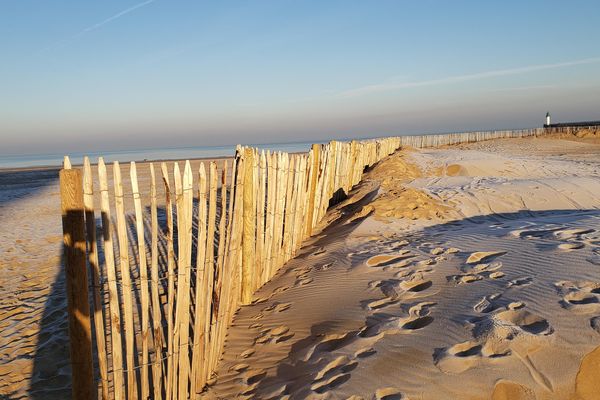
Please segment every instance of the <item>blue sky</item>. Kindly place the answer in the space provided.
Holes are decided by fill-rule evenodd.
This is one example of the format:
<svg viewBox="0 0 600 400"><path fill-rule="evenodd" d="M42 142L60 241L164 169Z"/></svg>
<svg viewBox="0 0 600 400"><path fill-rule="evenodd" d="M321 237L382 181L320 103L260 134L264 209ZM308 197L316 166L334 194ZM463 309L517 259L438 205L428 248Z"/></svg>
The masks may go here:
<svg viewBox="0 0 600 400"><path fill-rule="evenodd" d="M177 146L304 141L410 133L530 127L541 125L545 112L550 109L555 120L600 119L600 32L592 17L600 14L599 1L285 1L54 1L0 0L0 154L9 154Z"/></svg>

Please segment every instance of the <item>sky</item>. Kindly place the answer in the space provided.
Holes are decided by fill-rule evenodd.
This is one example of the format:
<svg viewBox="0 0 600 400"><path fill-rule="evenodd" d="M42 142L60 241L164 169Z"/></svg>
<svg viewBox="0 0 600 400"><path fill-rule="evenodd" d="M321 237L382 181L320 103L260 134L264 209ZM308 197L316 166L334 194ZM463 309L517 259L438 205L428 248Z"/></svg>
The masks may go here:
<svg viewBox="0 0 600 400"><path fill-rule="evenodd" d="M555 121L600 119L600 32L592 17L600 14L599 1L428 1L374 0L302 1L298 0L248 1L122 0L118 1L0 0L0 154L8 155L74 151L222 145L241 143L273 143L458 131L540 127L548 110Z"/></svg>

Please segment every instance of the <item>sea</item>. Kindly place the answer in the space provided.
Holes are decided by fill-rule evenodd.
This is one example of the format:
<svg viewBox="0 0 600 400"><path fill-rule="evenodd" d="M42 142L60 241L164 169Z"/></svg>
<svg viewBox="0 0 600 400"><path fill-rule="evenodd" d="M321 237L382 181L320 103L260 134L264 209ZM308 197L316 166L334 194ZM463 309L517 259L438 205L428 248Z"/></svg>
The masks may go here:
<svg viewBox="0 0 600 400"><path fill-rule="evenodd" d="M68 155L73 165L82 164L84 156L89 156L91 163L96 163L99 156L103 156L105 162L120 161L118 162L184 159L211 158L233 156L235 153L235 146L205 146L199 147L155 148L135 150L88 152L77 152L66 154L50 154L0 155L0 169L35 167L61 167L64 156ZM326 143L312 141L310 142L259 144L248 144L250 146L266 150L288 152L307 152L313 143Z"/></svg>

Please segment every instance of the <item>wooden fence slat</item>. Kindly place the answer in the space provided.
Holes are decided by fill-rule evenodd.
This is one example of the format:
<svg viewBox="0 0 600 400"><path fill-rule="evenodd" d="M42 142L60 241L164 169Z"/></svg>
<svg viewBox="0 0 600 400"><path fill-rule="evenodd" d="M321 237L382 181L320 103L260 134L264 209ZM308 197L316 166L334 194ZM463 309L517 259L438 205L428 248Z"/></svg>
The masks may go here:
<svg viewBox="0 0 600 400"><path fill-rule="evenodd" d="M296 155L290 155L288 165L285 171L286 180L284 192L285 203L284 207L283 224L283 241L280 249L282 249L277 269L280 269L283 264L288 260L289 250L291 245L290 234L292 226L291 222L292 206L293 187L295 175L295 171Z"/></svg>
<svg viewBox="0 0 600 400"><path fill-rule="evenodd" d="M128 245L127 230L125 216L123 187L119 162L115 161L113 165L113 169L115 193L115 207L117 223L117 231L119 246L119 256L121 276L123 301L125 318L126 363L127 367L127 377L128 399L134 400L138 398L137 379L135 357L135 337L132 282L130 272L130 264L128 250Z"/></svg>
<svg viewBox="0 0 600 400"><path fill-rule="evenodd" d="M219 322L219 311L221 306L221 294L223 279L224 246L226 242L226 218L227 196L227 161L225 160L223 164L223 168L221 172L221 200L219 226L219 238L217 254L217 262L215 266L215 283L212 309L211 332L211 348L208 366L211 371L214 370L218 355L219 338L217 332Z"/></svg>
<svg viewBox="0 0 600 400"><path fill-rule="evenodd" d="M209 303L209 296L204 290L206 286L206 273L205 269L206 259L206 234L207 209L206 174L204 163L200 163L198 175L198 209L197 242L196 278L194 336L193 343L194 343L192 363L192 381L190 395L197 395L203 388L206 382L204 361L207 342L205 338L205 327L207 307Z"/></svg>
<svg viewBox="0 0 600 400"><path fill-rule="evenodd" d="M189 356L189 336L190 306L189 302L190 298L191 260L192 223L193 177L189 161L186 161L183 174L180 173L178 163L174 167L176 193L178 237L178 271L177 304L175 332L175 342L178 347L179 355L178 360L179 364L177 382L178 380L178 399L183 400L188 399L190 361Z"/></svg>
<svg viewBox="0 0 600 400"><path fill-rule="evenodd" d="M115 400L120 400L124 398L123 365L122 350L121 321L120 303L117 282L117 276L115 262L112 224L106 167L103 159L101 156L98 161L98 171L100 192L103 248L109 295L109 307L111 334L111 352L113 375L113 383Z"/></svg>
<svg viewBox="0 0 600 400"><path fill-rule="evenodd" d="M102 399L109 399L108 364L104 328L105 320L103 310L103 302L101 286L102 284L102 275L98 259L98 254L96 232L96 222L94 208L93 177L89 157L84 157L83 180L83 200L85 211L86 233L86 237L88 252L88 257L92 281L93 295L94 324L96 337L96 344L98 361L101 383L101 389Z"/></svg>
<svg viewBox="0 0 600 400"><path fill-rule="evenodd" d="M180 399L179 394L180 387L179 383L181 379L180 374L180 362L179 360L181 352L180 336L181 332L181 323L183 311L182 307L185 283L184 278L184 269L182 257L184 256L183 251L184 246L183 241L180 237L182 227L185 231L185 223L183 220L182 197L183 199L182 178L178 162L174 162L173 177L175 193L175 204L177 223L177 269L176 273L177 281L175 297L175 309L173 337L173 344L174 350L173 354L174 364L173 369L174 373L173 378L173 399Z"/></svg>
<svg viewBox="0 0 600 400"><path fill-rule="evenodd" d="M210 369L215 369L224 345L226 329L229 325L231 320L232 312L237 306L235 287L235 281L238 279L234 268L238 265L231 262L231 257L232 251L231 244L235 239L231 236L236 234L237 227L238 223L233 218L234 205L235 201L235 187L237 168L235 158L232 164L232 169L229 192L229 204L226 233L226 237L223 264L223 273L224 279L221 294L221 299L218 311L218 321L215 345L213 352L213 364Z"/></svg>
<svg viewBox="0 0 600 400"><path fill-rule="evenodd" d="M264 149L260 154L257 171L258 173L258 187L256 205L257 203L257 220L256 257L256 276L255 291L259 288L266 282L265 275L265 255L265 215L266 175L266 158Z"/></svg>
<svg viewBox="0 0 600 400"><path fill-rule="evenodd" d="M151 209L151 281L152 303L152 322L154 345L153 380L154 398L158 399L162 397L163 370L162 365L163 336L161 307L159 289L158 254L158 218L157 205L156 176L153 162L149 164L151 178L150 183Z"/></svg>
<svg viewBox="0 0 600 400"><path fill-rule="evenodd" d="M210 361L212 357L211 351L212 349L211 345L213 338L211 337L212 313L214 297L215 261L215 254L214 250L215 244L215 230L216 222L217 200L218 174L217 166L215 162L209 163L209 186L207 238L205 267L206 271L206 283L205 292L208 297L205 313L205 326L204 334L207 351L205 353L204 365L206 369L205 373L207 377L212 372L210 369Z"/></svg>
<svg viewBox="0 0 600 400"><path fill-rule="evenodd" d="M141 341L142 347L141 370L141 398L146 400L149 396L149 378L148 374L149 358L149 307L149 295L147 261L145 244L144 223L141 201L137 176L137 170L135 162L131 162L130 167L130 175L134 204L136 224L136 234L138 245L139 268L140 274L141 320Z"/></svg>
<svg viewBox="0 0 600 400"><path fill-rule="evenodd" d="M319 172L320 158L320 148L321 146L317 144L313 144L311 150L312 157L311 158L310 183L308 193L307 218L305 234L307 236L311 236L314 224L315 201L317 193L317 185Z"/></svg>
<svg viewBox="0 0 600 400"><path fill-rule="evenodd" d="M173 237L174 222L173 221L173 202L167 165L163 162L161 166L162 177L165 188L165 203L167 223L167 268L168 272L167 307L167 351L170 356L167 360L167 372L165 385L166 389L166 399L169 400L173 399L173 392L175 376L175 369L178 364L174 350L174 323L173 319L174 315L175 287L175 263Z"/></svg>
<svg viewBox="0 0 600 400"><path fill-rule="evenodd" d="M265 233L265 247L264 251L265 255L264 259L263 282L265 282L269 280L271 276L271 262L272 258L274 219L275 204L276 168L276 158L275 154L268 151L266 157L267 166L266 189L266 210Z"/></svg>
<svg viewBox="0 0 600 400"><path fill-rule="evenodd" d="M254 199L254 153L249 147L244 150L244 158L245 178L244 183L243 214L244 226L242 243L243 249L242 263L241 304L250 304L252 300L253 289L255 260L255 209L253 201Z"/></svg>
<svg viewBox="0 0 600 400"><path fill-rule="evenodd" d="M88 284L86 262L85 220L83 198L82 175L80 170L72 169L64 169L59 172L61 200L66 283L69 326L70 352L72 371L72 393L74 400L96 398L92 354L90 311L88 295Z"/></svg>

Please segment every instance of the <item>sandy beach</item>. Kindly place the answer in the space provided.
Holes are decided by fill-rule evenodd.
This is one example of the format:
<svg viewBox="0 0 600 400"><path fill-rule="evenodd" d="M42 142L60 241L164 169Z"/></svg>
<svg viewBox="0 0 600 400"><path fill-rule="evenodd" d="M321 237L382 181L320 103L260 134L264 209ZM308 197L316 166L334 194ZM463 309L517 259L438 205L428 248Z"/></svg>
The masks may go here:
<svg viewBox="0 0 600 400"><path fill-rule="evenodd" d="M254 305L241 309L229 334L224 358L209 394L217 398L436 399L599 399L600 265L600 169L598 144L552 139L508 139L431 150L403 150L376 166L349 198L329 213L323 230L277 276L257 293Z"/></svg>
<svg viewBox="0 0 600 400"><path fill-rule="evenodd" d="M206 392L207 398L441 399L600 399L600 145L595 138L568 140L557 138L504 139L436 149L402 149L371 169L346 200L331 209L315 235L308 240L298 256L255 294L255 302L237 312L216 376ZM65 290L61 269L62 244L57 169L0 170L0 272L0 398L68 398L70 377Z"/></svg>

